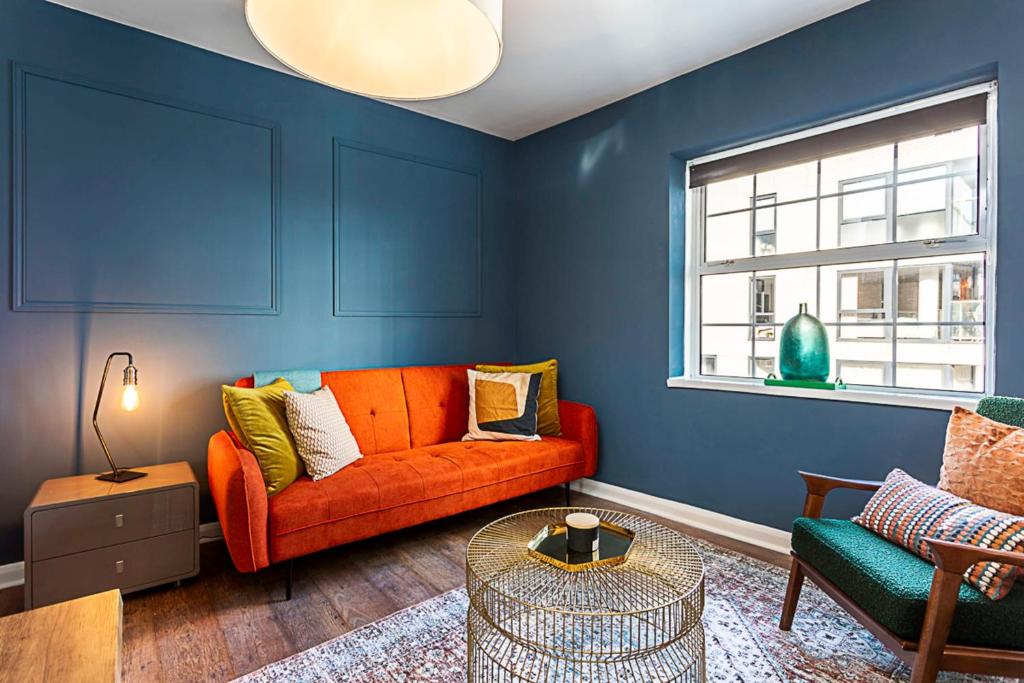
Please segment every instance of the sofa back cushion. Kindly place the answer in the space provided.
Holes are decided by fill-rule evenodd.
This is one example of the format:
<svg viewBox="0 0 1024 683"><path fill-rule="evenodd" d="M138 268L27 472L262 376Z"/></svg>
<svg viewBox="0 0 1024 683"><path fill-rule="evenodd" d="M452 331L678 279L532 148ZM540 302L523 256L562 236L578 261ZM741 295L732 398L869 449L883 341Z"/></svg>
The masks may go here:
<svg viewBox="0 0 1024 683"><path fill-rule="evenodd" d="M322 372L324 384L331 389L358 444L360 452L365 455L404 450L411 448L409 422L401 368L377 369Z"/></svg>
<svg viewBox="0 0 1024 683"><path fill-rule="evenodd" d="M468 402L468 388L467 369L473 367L466 365L449 366L408 367L401 369L408 409L411 448L417 448L460 440L467 430Z"/></svg>

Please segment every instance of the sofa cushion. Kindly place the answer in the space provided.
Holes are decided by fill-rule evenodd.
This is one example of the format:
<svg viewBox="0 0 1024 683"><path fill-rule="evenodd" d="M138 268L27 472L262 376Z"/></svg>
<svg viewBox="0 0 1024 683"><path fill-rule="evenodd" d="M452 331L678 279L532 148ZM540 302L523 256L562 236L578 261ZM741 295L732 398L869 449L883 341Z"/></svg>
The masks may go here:
<svg viewBox="0 0 1024 683"><path fill-rule="evenodd" d="M317 482L305 475L269 501L269 532L272 537L355 516L419 503L540 474L556 469L582 465L584 457L581 443L560 438L547 438L537 442L455 442L397 452L370 455Z"/></svg>
<svg viewBox="0 0 1024 683"><path fill-rule="evenodd" d="M831 581L864 610L900 638L913 641L919 638L934 571L932 564L848 520L798 518L794 523L792 541L794 551ZM1024 586L1019 585L1000 601L991 601L971 585L963 584L960 588L958 603L949 639L954 644L1004 648L1024 648Z"/></svg>
<svg viewBox="0 0 1024 683"><path fill-rule="evenodd" d="M400 368L336 371L323 373L325 384L330 387L359 446L359 451L365 455L410 449L408 412Z"/></svg>
<svg viewBox="0 0 1024 683"><path fill-rule="evenodd" d="M471 366L460 365L456 366L410 367L401 370L408 409L411 447L416 448L459 440L465 434L468 416L468 381L466 372Z"/></svg>

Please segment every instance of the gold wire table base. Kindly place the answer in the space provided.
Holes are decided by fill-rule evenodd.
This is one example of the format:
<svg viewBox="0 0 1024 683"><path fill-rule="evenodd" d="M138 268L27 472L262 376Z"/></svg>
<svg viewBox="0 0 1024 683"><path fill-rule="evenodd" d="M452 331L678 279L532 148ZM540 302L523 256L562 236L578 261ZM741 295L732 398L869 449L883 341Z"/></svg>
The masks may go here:
<svg viewBox="0 0 1024 683"><path fill-rule="evenodd" d="M703 683L705 679L705 642L701 619L704 603L704 567L696 548L681 535L650 520L620 512L588 508L549 508L510 515L485 527L471 539L467 552L467 589L470 600L467 616L468 667L466 676L471 683ZM588 512L636 534L628 558L620 564L570 572L531 556L527 546L540 528L561 522L571 512Z"/></svg>

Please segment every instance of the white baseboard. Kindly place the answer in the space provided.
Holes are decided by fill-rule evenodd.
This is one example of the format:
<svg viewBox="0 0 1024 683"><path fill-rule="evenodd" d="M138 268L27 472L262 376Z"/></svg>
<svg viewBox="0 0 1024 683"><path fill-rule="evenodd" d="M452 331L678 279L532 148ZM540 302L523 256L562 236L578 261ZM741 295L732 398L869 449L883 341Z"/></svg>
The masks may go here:
<svg viewBox="0 0 1024 683"><path fill-rule="evenodd" d="M0 589L4 589L24 584L24 562L20 561L13 563L0 565Z"/></svg>
<svg viewBox="0 0 1024 683"><path fill-rule="evenodd" d="M0 565L0 590L21 585L24 583L24 561ZM222 534L219 522L213 522L200 525L200 544L204 543L222 540Z"/></svg>
<svg viewBox="0 0 1024 683"><path fill-rule="evenodd" d="M709 532L786 555L790 553L791 533L771 527L668 499L589 479L573 481L572 488L577 491L602 498Z"/></svg>

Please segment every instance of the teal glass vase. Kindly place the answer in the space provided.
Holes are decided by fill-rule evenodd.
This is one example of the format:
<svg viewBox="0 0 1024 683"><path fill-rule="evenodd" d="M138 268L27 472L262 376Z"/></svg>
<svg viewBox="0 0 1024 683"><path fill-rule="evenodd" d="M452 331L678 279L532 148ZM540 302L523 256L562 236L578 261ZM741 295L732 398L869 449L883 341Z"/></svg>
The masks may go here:
<svg viewBox="0 0 1024 683"><path fill-rule="evenodd" d="M807 312L807 303L800 303L799 313L786 323L781 333L779 348L780 371L783 379L793 380L827 381L830 369L830 358L828 334L824 325L815 317Z"/></svg>

